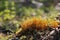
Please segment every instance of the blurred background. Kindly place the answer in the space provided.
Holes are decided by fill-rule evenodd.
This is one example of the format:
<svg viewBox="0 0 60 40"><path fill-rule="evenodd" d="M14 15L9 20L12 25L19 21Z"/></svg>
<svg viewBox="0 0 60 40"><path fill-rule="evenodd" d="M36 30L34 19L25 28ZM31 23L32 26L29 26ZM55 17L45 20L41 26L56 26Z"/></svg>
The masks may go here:
<svg viewBox="0 0 60 40"><path fill-rule="evenodd" d="M20 25L22 21L26 20L28 18L34 17L32 16L38 17L42 16L42 17L47 19L48 18L55 19L55 18L59 13L60 15L60 0L0 0L0 33L5 30L8 30L13 32L13 33L17 31L19 29L19 25Z"/></svg>

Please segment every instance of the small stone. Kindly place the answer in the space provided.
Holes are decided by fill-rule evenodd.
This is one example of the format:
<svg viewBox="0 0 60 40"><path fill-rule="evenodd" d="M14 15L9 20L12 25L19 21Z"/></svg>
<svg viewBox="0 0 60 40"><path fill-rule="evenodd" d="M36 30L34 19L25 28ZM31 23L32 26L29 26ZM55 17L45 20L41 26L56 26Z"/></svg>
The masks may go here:
<svg viewBox="0 0 60 40"><path fill-rule="evenodd" d="M31 16L36 16L36 13L32 13Z"/></svg>
<svg viewBox="0 0 60 40"><path fill-rule="evenodd" d="M32 2L36 7L37 8L41 8L43 5L43 3L35 1L32 1Z"/></svg>
<svg viewBox="0 0 60 40"><path fill-rule="evenodd" d="M60 11L60 3L57 3L56 8L55 6L56 10Z"/></svg>

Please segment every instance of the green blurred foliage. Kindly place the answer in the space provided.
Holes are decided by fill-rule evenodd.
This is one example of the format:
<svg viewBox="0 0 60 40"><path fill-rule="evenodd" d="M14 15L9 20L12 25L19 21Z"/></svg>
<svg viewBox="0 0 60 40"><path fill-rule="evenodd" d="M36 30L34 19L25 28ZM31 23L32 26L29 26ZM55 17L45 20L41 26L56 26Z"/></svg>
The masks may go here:
<svg viewBox="0 0 60 40"><path fill-rule="evenodd" d="M0 22L2 23L3 27L5 27L7 31L8 29L14 31L12 32L16 32L17 29L18 31L20 23L29 17L32 17L32 13L33 15L35 12L36 16L35 14L36 18L37 16L41 16L47 14L47 18L49 18L53 19L57 16L57 12L58 13L54 7L55 6L51 4L49 7L43 6L44 7L37 9L38 8L34 8L30 6L26 7L26 6L17 7L19 6L15 3L17 2L14 2L14 0L11 2L10 2L7 0L2 0L4 1L1 0L0 3ZM44 4L44 2L53 3L55 1L53 0L38 0L39 2L43 2ZM44 10L50 11L48 13L44 12ZM18 1L19 0L17 0L17 1ZM21 4L21 3L20 2L20 4Z"/></svg>
<svg viewBox="0 0 60 40"><path fill-rule="evenodd" d="M23 3L18 3L20 2L17 3L13 0L10 2L7 0L0 0L0 21L1 25L0 26L3 25L1 26L7 30L11 30L13 33L17 31L20 27L21 22L27 19L27 18L34 17L31 15L35 14L36 17L39 17L44 15L47 16L47 19L50 20L49 18L54 19L57 15L58 11L56 11L54 4L54 0L37 0L35 1L45 3L46 2L50 4L49 8L48 6L47 8L45 5L41 8L38 8L38 9L30 6L26 7L27 6L23 6L22 7ZM5 37L7 38L3 37L0 37L1 40L7 40L9 38ZM21 7L18 7L18 4L21 4ZM30 1L32 2L33 0ZM44 12L47 11L49 12ZM19 0L17 0L17 1L18 1Z"/></svg>
<svg viewBox="0 0 60 40"><path fill-rule="evenodd" d="M33 17L31 15L35 13L37 17L38 16L43 16L41 15L45 14L44 10L48 10L49 12L48 11L47 16L51 18L52 16L54 18L55 17L57 12L55 10L53 5L52 4L49 8L44 6L43 8L37 9L33 8L29 6L30 7L22 6L20 9L16 3L15 1L14 3L14 0L11 2L10 2L7 0L5 1L0 1L0 19L1 23L2 21L6 23L5 25L6 25L8 24L4 21L9 20L13 21L11 20L17 20L17 22L19 19L20 21L19 22L21 22L24 18L24 20L28 17ZM54 1L55 0L37 0L37 1L45 3L43 2L49 2L50 3ZM17 19L17 15L18 17L18 20ZM17 0L17 1L18 1L19 0ZM14 25L14 27L15 27L15 26ZM8 29L9 29L9 28L8 27Z"/></svg>

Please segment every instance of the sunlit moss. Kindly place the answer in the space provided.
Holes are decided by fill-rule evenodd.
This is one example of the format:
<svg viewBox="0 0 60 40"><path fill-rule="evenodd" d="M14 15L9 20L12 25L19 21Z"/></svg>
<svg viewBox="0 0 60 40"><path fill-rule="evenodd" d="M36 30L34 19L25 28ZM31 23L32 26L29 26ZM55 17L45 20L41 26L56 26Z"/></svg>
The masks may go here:
<svg viewBox="0 0 60 40"><path fill-rule="evenodd" d="M46 28L48 23L47 24L47 20L43 20L41 17L40 19L38 18L32 17L34 18L29 19L22 23L24 24L21 25L23 29L26 29L31 27L32 26L34 28L42 30Z"/></svg>
<svg viewBox="0 0 60 40"><path fill-rule="evenodd" d="M10 13L10 10L6 9L3 11L6 13Z"/></svg>
<svg viewBox="0 0 60 40"><path fill-rule="evenodd" d="M8 19L12 19L16 16L15 15L5 14L4 14L4 20Z"/></svg>

